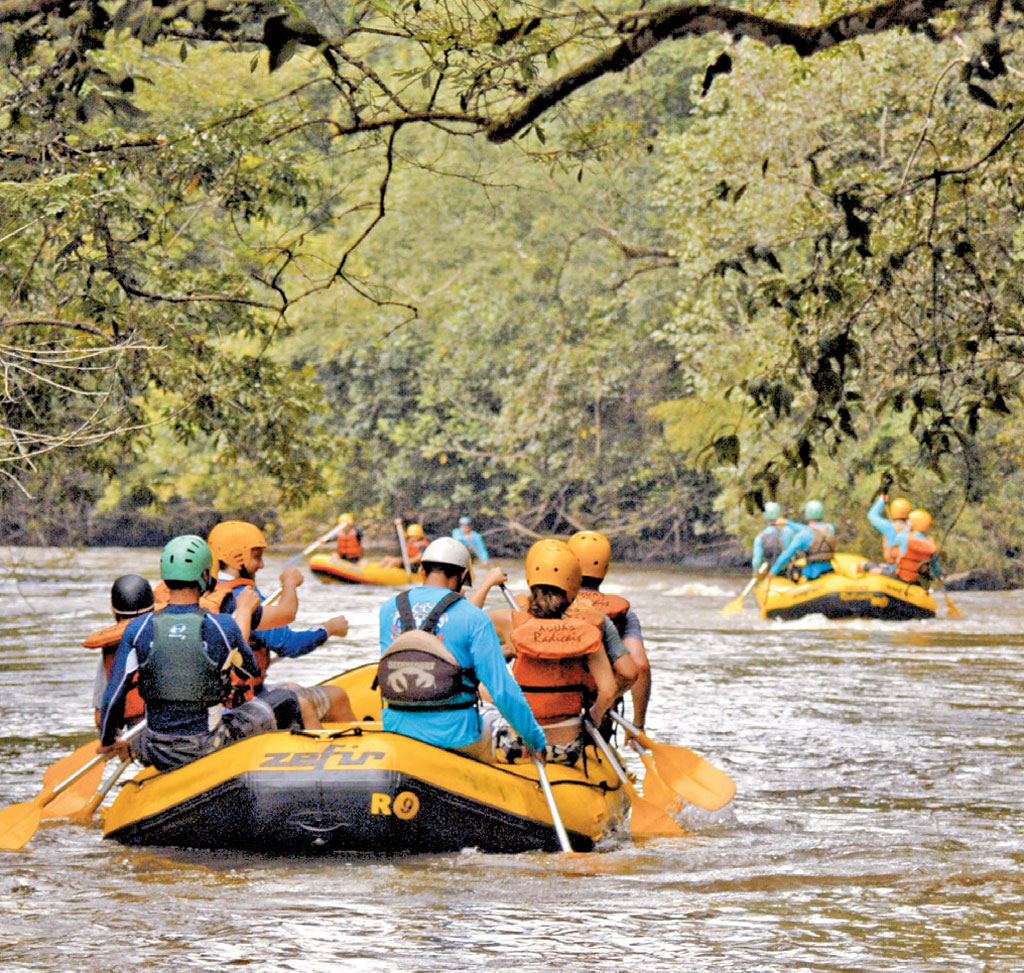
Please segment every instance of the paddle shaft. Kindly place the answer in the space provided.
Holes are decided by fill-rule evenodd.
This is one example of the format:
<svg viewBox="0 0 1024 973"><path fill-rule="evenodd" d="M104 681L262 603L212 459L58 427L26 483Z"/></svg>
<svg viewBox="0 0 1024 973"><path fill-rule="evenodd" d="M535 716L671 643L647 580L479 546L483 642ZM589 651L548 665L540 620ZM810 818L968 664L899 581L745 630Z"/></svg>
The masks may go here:
<svg viewBox="0 0 1024 973"><path fill-rule="evenodd" d="M567 833L558 810L546 771L543 763L535 753L530 753L537 769L539 781L550 811L561 851L565 853L571 853L572 849Z"/></svg>
<svg viewBox="0 0 1024 973"><path fill-rule="evenodd" d="M310 544L298 554L288 560L285 565L286 568L291 567L297 564L307 555L311 553L323 544L328 542L334 538L339 533L341 529L340 525L337 525L329 531Z"/></svg>
<svg viewBox="0 0 1024 973"><path fill-rule="evenodd" d="M406 540L402 520L397 517L394 521L399 542L400 551L404 567L407 573L412 574L412 570L406 547Z"/></svg>

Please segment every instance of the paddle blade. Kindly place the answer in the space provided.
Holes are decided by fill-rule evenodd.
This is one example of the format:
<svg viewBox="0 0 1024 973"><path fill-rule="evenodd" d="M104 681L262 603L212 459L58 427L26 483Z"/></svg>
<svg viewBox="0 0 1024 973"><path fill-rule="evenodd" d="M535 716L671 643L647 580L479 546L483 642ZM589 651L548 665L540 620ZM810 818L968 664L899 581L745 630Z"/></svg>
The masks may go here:
<svg viewBox="0 0 1024 973"><path fill-rule="evenodd" d="M91 802L97 790L101 786L106 765L102 762L97 764L70 786L46 805L41 814L42 819L73 817Z"/></svg>
<svg viewBox="0 0 1024 973"><path fill-rule="evenodd" d="M644 752L640 755L647 769L644 780L643 791L644 799L663 808L668 812L677 812L682 810L683 801L681 797L667 785L658 772L648 753Z"/></svg>
<svg viewBox="0 0 1024 973"><path fill-rule="evenodd" d="M635 834L674 836L679 836L687 834L663 809L641 797L631 785L627 785L627 791L631 802L630 829Z"/></svg>
<svg viewBox="0 0 1024 973"><path fill-rule="evenodd" d="M32 801L13 804L0 811L0 850L16 850L24 847L38 829L43 807L53 794L53 788L47 788Z"/></svg>
<svg viewBox="0 0 1024 973"><path fill-rule="evenodd" d="M687 801L707 810L717 810L729 803L736 794L736 784L728 775L697 754L683 747L650 741L650 747L657 770L665 782Z"/></svg>
<svg viewBox="0 0 1024 973"><path fill-rule="evenodd" d="M724 607L720 613L723 616L727 616L737 614L741 612L744 604L745 596L741 595L731 601Z"/></svg>
<svg viewBox="0 0 1024 973"><path fill-rule="evenodd" d="M76 772L98 754L99 740L92 740L81 746L67 756L55 762L44 772L43 781L43 787L56 786Z"/></svg>
<svg viewBox="0 0 1024 973"><path fill-rule="evenodd" d="M945 595L945 599L947 606L947 617L956 618L962 618L964 613L953 603L948 595Z"/></svg>

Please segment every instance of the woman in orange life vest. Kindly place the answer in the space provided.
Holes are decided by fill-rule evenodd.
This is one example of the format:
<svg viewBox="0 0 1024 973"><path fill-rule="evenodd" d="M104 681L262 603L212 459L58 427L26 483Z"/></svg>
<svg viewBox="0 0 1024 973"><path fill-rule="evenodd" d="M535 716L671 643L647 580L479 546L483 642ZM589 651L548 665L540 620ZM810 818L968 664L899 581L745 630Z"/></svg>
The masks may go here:
<svg viewBox="0 0 1024 973"><path fill-rule="evenodd" d="M620 687L619 696L630 688L633 705L633 722L639 729L644 727L651 691L651 672L638 617L627 600L619 596L600 592L600 584L605 579L611 560L611 545L605 535L593 530L579 531L569 539L568 546L579 559L583 576L577 602L599 611L611 620L629 653L615 668Z"/></svg>
<svg viewBox="0 0 1024 973"><path fill-rule="evenodd" d="M345 513L338 518L338 524L341 530L337 536L336 543L337 554L341 558L356 563L363 554L362 539L362 533L354 524L353 514Z"/></svg>
<svg viewBox="0 0 1024 973"><path fill-rule="evenodd" d="M926 587L931 580L940 580L942 576L938 556L938 548L933 538L927 535L932 523L931 513L922 509L914 509L908 514L908 526L893 537L893 542L897 549L896 563L873 567L870 573L881 574L897 578L908 583ZM891 534L886 534L886 541L890 540Z"/></svg>
<svg viewBox="0 0 1024 973"><path fill-rule="evenodd" d="M100 724L100 711L111 668L121 637L130 621L135 617L165 607L166 602L155 605L153 590L147 580L139 575L129 574L117 578L111 588L111 609L115 620L115 624L92 634L82 642L85 648L100 648L103 652L97 668L93 694L93 701L97 728ZM125 705L125 726L132 726L145 716L145 705L136 687L128 693Z"/></svg>
<svg viewBox="0 0 1024 973"><path fill-rule="evenodd" d="M415 571L422 560L423 551L427 548L428 542L425 537L423 527L418 523L412 523L405 532L406 542L406 556L410 567ZM405 562L401 557L387 556L381 559L382 566L386 568L405 567Z"/></svg>
<svg viewBox="0 0 1024 973"><path fill-rule="evenodd" d="M282 610L275 613L274 606L258 606L252 614L252 629L247 639L260 668L260 674L244 680L233 673L232 680L234 687L230 705L237 706L263 693L272 650L279 656L293 658L309 653L325 642L332 634L342 637L348 633L348 623L344 616L337 616L312 629L300 630L289 628L287 622L294 620L297 609L296 589L303 581L302 573L295 568L288 568L281 574L282 602L288 599ZM213 556L216 585L213 591L201 597L200 606L208 611L232 613L235 609L237 591L250 587L256 591L256 574L263 565L263 555L267 545L264 535L255 525L240 521L226 521L214 526L209 535L208 542ZM320 722L352 722L354 715L346 692L339 687L320 686L304 687L288 682L284 687L298 694L301 701L313 709Z"/></svg>
<svg viewBox="0 0 1024 973"><path fill-rule="evenodd" d="M542 540L531 546L526 559L526 579L531 591L525 611L498 610L489 613L501 640L511 645L515 655L512 672L547 739L546 760L574 764L583 751L582 720L584 712L595 725L599 725L614 701L618 685L602 643L602 614L592 611L585 617L565 615L580 587L581 573L578 559L563 541ZM526 752L525 744L508 725L499 720L495 729L495 750L511 762Z"/></svg>

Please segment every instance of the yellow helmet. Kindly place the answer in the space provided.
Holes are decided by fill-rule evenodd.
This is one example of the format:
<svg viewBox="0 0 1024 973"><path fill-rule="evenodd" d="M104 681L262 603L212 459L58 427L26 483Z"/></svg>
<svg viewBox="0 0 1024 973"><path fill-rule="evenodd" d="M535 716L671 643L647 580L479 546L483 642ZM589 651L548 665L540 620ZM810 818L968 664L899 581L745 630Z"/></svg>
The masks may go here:
<svg viewBox="0 0 1024 973"><path fill-rule="evenodd" d="M414 539L420 539L424 537L424 531L422 526L418 523L411 523L406 532L407 537Z"/></svg>
<svg viewBox="0 0 1024 973"><path fill-rule="evenodd" d="M582 573L578 558L565 542L555 539L543 539L532 545L527 554L525 565L527 586L532 587L540 584L549 585L564 591L570 601L574 600L580 589Z"/></svg>
<svg viewBox="0 0 1024 973"><path fill-rule="evenodd" d="M338 517L337 523L342 529L354 526L354 516L350 513L344 513Z"/></svg>
<svg viewBox="0 0 1024 973"><path fill-rule="evenodd" d="M208 543L215 561L234 570L242 570L254 549L265 549L268 545L265 537L261 530L251 523L240 521L224 521L214 527L209 533Z"/></svg>
<svg viewBox="0 0 1024 973"><path fill-rule="evenodd" d="M606 575L611 559L611 545L607 538L601 533L591 530L577 532L568 540L568 547L577 557L580 563L583 576L603 579Z"/></svg>
<svg viewBox="0 0 1024 973"><path fill-rule="evenodd" d="M910 528L915 531L922 533L926 533L932 525L932 518L929 512L923 509L916 509L909 512L908 520Z"/></svg>
<svg viewBox="0 0 1024 973"><path fill-rule="evenodd" d="M900 497L891 501L889 505L889 512L891 519L898 520L906 519L911 511L911 503L906 498Z"/></svg>

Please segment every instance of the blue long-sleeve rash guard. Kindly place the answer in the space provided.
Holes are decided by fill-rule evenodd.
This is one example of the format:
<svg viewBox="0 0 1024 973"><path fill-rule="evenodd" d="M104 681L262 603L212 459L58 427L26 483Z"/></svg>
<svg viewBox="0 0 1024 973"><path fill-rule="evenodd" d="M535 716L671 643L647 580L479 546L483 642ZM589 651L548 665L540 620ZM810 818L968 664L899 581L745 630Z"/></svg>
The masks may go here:
<svg viewBox="0 0 1024 973"><path fill-rule="evenodd" d="M770 570L770 575L777 575L799 551L807 552L814 541L814 532L810 526L787 520L787 526L796 531L790 543L775 561ZM802 570L803 577L807 580L812 580L827 572L832 570L830 561L808 563ZM822 526L831 530L834 536L834 527L831 523L819 522L814 526Z"/></svg>
<svg viewBox="0 0 1024 973"><path fill-rule="evenodd" d="M327 630L321 626L310 629L294 629L288 626L284 626L261 630L257 630L262 614L262 605L253 612L250 639L255 646L269 649L281 657L294 658L307 654L326 642L329 637ZM231 614L237 606L234 589L225 598L221 606L221 612ZM263 594L256 589L261 601L265 600Z"/></svg>

